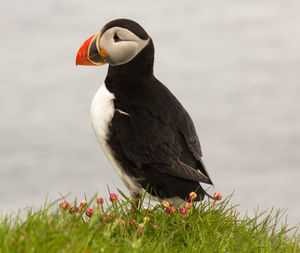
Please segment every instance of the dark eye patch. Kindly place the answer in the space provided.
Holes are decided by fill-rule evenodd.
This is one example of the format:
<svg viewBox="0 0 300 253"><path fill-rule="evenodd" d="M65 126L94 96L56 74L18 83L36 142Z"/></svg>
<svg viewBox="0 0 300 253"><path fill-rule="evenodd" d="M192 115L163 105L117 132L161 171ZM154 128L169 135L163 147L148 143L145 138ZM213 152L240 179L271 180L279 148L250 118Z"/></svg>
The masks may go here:
<svg viewBox="0 0 300 253"><path fill-rule="evenodd" d="M114 39L114 43L115 42L121 41L121 40L117 34L115 34L113 38Z"/></svg>

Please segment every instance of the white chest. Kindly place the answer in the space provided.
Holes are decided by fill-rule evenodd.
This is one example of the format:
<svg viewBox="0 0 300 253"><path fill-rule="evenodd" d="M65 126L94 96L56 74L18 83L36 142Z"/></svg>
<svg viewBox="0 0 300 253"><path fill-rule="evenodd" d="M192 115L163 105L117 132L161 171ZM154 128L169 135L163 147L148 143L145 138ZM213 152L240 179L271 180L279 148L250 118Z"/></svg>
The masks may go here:
<svg viewBox="0 0 300 253"><path fill-rule="evenodd" d="M111 163L125 185L129 190L132 195L140 191L140 186L136 183L134 179L130 178L123 170L118 163L114 158L112 154L110 146L107 143L107 139L109 135L109 128L110 124L115 112L114 103L115 98L114 94L109 92L104 83L99 89L95 95L92 102L90 111L92 124L94 131L103 151ZM130 115L119 110L116 111L123 114L127 116Z"/></svg>
<svg viewBox="0 0 300 253"><path fill-rule="evenodd" d="M109 134L109 125L114 114L115 108L114 110L114 105L113 101L115 97L114 94L109 92L106 87L104 83L99 89L95 95L92 102L90 111L92 124L94 130L97 138L103 149L106 142L107 135Z"/></svg>

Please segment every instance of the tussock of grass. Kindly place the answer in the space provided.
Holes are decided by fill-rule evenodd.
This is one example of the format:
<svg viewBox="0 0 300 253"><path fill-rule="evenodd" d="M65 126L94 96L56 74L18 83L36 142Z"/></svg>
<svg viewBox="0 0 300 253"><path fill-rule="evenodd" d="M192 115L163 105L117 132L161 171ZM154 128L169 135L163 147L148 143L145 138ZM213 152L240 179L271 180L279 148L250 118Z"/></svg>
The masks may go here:
<svg viewBox="0 0 300 253"><path fill-rule="evenodd" d="M160 204L153 206L144 202L144 207L141 207L134 212L130 211L131 204L128 199L112 203L106 199L104 211L96 203L94 197L81 212L70 214L68 208L64 210L58 207L59 200L51 204L47 204L39 210L28 210L26 217L22 219L20 214L15 216L7 215L2 218L0 225L0 252L106 252L218 252L300 252L299 237L294 228L294 235L286 235L291 230L285 225L280 225L280 211L272 215L265 212L257 212L254 218L240 217L236 208L229 205L230 197L220 202L214 207L211 202L205 201L188 209L185 217L177 211L173 214L167 213ZM93 214L89 219L85 214L85 210L93 207ZM132 219L136 220L136 224L129 224ZM143 209L151 207L151 211Z"/></svg>

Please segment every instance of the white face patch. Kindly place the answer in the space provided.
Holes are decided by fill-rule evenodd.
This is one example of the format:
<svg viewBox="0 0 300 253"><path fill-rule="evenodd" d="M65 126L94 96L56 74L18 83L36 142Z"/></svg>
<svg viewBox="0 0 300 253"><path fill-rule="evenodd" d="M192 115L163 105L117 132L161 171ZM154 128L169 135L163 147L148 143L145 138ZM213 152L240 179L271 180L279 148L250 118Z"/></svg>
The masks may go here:
<svg viewBox="0 0 300 253"><path fill-rule="evenodd" d="M106 31L101 36L99 44L100 49L104 49L109 55L105 58L110 65L114 66L124 64L132 60L141 50L147 46L150 40L150 36L147 40L143 40L127 29L119 27L112 27ZM120 40L116 41L113 39L116 34Z"/></svg>

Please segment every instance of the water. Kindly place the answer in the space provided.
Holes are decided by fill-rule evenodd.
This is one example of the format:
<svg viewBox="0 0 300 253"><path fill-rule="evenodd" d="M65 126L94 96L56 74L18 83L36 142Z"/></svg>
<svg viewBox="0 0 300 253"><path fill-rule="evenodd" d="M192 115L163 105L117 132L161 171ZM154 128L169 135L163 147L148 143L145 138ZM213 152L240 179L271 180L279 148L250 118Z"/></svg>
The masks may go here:
<svg viewBox="0 0 300 253"><path fill-rule="evenodd" d="M109 20L120 17L130 18L141 23L152 37L156 48L155 74L179 98L194 120L203 149L205 163L215 184L216 190L226 195L235 192L231 203L239 203L241 212L254 210L258 206L262 209L287 208L288 220L292 225L300 222L299 180L300 120L299 114L300 104L300 43L299 22L300 3L296 1L221 1L215 2L207 0L185 2L181 1L100 1L32 0L22 1L0 2L0 141L0 210L6 212L30 205L41 206L48 192L52 200L67 192L82 199L85 193L90 198L97 190L103 197L107 195L107 184L113 192L117 187L127 192L102 153L90 126L89 109L92 97L104 79L107 67L75 67L75 56L82 42L98 30Z"/></svg>

